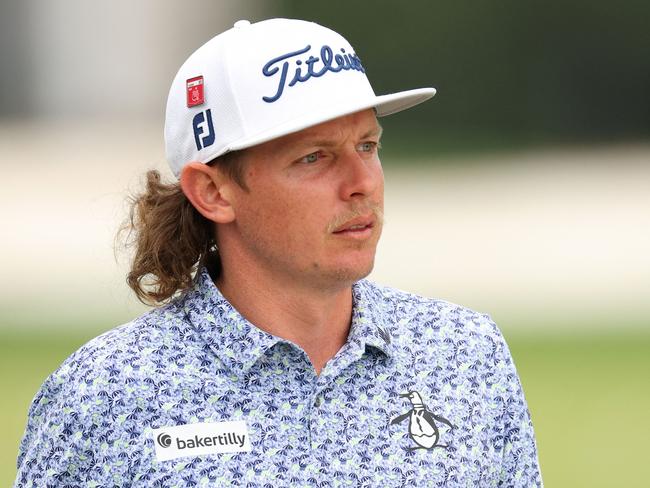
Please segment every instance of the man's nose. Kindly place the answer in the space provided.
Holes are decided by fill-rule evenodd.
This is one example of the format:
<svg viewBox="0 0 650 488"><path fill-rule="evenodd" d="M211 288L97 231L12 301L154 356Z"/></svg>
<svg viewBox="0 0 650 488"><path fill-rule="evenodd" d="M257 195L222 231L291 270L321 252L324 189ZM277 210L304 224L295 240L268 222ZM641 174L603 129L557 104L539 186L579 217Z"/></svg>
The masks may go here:
<svg viewBox="0 0 650 488"><path fill-rule="evenodd" d="M345 200L367 197L374 194L380 186L383 181L383 174L380 162L376 154L371 157L364 158L356 149L345 152L341 157L341 170L342 174L341 191L341 198Z"/></svg>

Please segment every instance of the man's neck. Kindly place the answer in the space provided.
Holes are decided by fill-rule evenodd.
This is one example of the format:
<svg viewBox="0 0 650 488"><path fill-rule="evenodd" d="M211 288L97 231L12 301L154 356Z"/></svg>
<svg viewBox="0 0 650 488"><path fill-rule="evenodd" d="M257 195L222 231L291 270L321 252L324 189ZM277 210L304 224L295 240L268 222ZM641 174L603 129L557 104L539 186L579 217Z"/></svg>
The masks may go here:
<svg viewBox="0 0 650 488"><path fill-rule="evenodd" d="M301 286L295 283L277 283L277 276L272 280L265 280L263 276L238 273L230 274L223 272L215 282L222 294L237 310L240 314L255 326L274 335L290 341L301 347L307 354L317 374L321 372L325 365L340 349L346 341L350 327L352 311L352 294L351 285L337 289L321 290L317 288Z"/></svg>

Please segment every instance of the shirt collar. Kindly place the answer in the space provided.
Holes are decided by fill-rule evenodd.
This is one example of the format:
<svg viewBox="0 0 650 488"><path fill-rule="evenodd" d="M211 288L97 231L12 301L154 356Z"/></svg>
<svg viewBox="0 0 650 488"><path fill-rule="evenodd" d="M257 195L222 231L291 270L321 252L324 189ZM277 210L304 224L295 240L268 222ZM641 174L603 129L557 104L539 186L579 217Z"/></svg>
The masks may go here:
<svg viewBox="0 0 650 488"><path fill-rule="evenodd" d="M394 352L394 342L392 337L388 311L385 310L385 305L380 292L376 286L367 280L361 280L353 285L353 306L351 328L347 343L356 342L362 347L371 346L379 350L388 356L392 356Z"/></svg>
<svg viewBox="0 0 650 488"><path fill-rule="evenodd" d="M201 268L197 273L194 286L182 299L181 305L188 319L201 335L203 339L229 370L238 375L244 375L265 352L280 342L287 342L256 327L242 316L219 291L206 268ZM367 281L363 280L353 285L353 306L351 328L346 345L363 351L367 345L373 347L389 356L393 354L393 342L383 309L383 303L378 294L375 286Z"/></svg>
<svg viewBox="0 0 650 488"><path fill-rule="evenodd" d="M229 370L238 375L245 374L256 361L269 349L282 340L254 326L239 313L221 293L214 283L207 269L202 267L197 273L194 286L184 297L181 304L188 319L198 331L204 340Z"/></svg>

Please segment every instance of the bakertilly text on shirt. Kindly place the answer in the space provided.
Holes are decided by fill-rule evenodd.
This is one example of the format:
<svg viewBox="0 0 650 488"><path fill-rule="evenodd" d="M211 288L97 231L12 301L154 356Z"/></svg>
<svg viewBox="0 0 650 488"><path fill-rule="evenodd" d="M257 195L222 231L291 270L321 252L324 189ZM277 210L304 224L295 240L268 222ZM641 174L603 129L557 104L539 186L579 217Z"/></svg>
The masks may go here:
<svg viewBox="0 0 650 488"><path fill-rule="evenodd" d="M179 450L205 447L237 445L240 447L244 447L246 435L240 435L230 432L229 433L212 436L199 437L198 435L185 439L176 438L176 445Z"/></svg>

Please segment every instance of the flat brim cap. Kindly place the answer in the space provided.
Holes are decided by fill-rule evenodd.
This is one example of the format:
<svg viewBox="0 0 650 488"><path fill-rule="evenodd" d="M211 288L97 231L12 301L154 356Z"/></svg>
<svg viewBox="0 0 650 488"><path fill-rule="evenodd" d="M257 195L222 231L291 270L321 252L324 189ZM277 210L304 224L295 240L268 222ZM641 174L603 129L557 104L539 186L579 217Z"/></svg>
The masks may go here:
<svg viewBox="0 0 650 488"><path fill-rule="evenodd" d="M432 97L436 92L434 88L422 88L378 96L374 93L359 57L349 43L336 32L312 22L287 19L271 19L253 24L246 21L238 21L233 28L213 38L192 54L180 68L171 86L167 104L165 127L165 139L167 158L173 173L178 177L184 165L193 161L206 163L227 152L244 149L343 116L374 107L378 116L385 116L412 107Z"/></svg>

